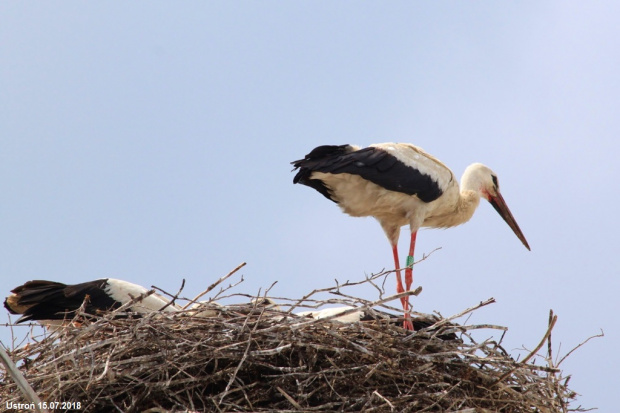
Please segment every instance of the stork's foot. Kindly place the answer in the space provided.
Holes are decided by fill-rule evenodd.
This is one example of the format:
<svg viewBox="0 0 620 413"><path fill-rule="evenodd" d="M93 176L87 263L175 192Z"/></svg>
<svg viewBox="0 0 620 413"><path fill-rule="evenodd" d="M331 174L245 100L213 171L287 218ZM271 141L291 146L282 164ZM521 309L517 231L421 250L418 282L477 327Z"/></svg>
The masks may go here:
<svg viewBox="0 0 620 413"><path fill-rule="evenodd" d="M406 330L410 331L414 331L414 328L410 318L410 315L407 313L406 312L404 316L405 318L403 324L403 328Z"/></svg>

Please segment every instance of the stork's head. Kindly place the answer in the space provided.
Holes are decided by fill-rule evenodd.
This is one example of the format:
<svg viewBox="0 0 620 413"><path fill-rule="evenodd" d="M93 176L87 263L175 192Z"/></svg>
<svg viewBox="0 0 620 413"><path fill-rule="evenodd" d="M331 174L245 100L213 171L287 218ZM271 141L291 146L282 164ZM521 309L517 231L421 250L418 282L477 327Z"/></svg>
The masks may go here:
<svg viewBox="0 0 620 413"><path fill-rule="evenodd" d="M481 163L476 163L471 165L466 169L462 179L462 189L477 191L482 198L486 199L506 222L528 250L530 250L528 243L509 209L500 192L499 188L499 184L497 176L491 169Z"/></svg>

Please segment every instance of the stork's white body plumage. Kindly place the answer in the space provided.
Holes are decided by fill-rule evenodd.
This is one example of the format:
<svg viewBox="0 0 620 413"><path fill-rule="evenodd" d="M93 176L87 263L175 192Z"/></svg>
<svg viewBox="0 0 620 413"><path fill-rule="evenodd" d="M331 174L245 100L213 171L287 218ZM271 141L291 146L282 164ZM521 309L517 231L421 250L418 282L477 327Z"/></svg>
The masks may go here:
<svg viewBox="0 0 620 413"><path fill-rule="evenodd" d="M149 290L143 286L131 283L123 280L108 278L104 291L110 298L119 303L124 304L141 295L146 294ZM171 301L156 293L153 293L131 305L130 309L135 312L145 314L162 309L165 312L174 312L179 310L178 306L174 305L169 305Z"/></svg>
<svg viewBox="0 0 620 413"><path fill-rule="evenodd" d="M420 148L407 143L382 143L363 148L351 145L327 146L317 147L303 159L291 163L299 170L294 179L294 183L302 183L315 189L329 199L337 203L344 212L355 217L372 216L379 221L392 247L397 274L397 292L403 292L397 248L401 227L409 224L411 231L411 240L405 275L406 289L411 287L413 256L417 231L422 227L443 228L452 227L466 222L472 217L482 197L489 201L529 250L529 246L499 191L497 176L490 168L478 163L470 165L463 174L460 187L451 170L437 159ZM409 305L407 299L402 299L404 309L408 312ZM406 321L405 327L412 329L412 325Z"/></svg>
<svg viewBox="0 0 620 413"><path fill-rule="evenodd" d="M363 311L359 310L353 311L346 314L342 314L347 311L355 308L351 306L343 306L339 307L328 308L320 310L314 311L305 311L296 313L295 315L303 317L310 317L317 320L335 316L332 321L343 323L354 323L359 322L364 315Z"/></svg>

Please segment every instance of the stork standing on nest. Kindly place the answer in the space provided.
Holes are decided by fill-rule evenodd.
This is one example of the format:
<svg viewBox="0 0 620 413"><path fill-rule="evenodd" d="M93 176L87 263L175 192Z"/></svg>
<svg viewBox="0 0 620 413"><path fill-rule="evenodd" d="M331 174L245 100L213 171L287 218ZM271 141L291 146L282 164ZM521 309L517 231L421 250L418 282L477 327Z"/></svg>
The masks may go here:
<svg viewBox="0 0 620 413"><path fill-rule="evenodd" d="M345 213L355 217L372 216L378 220L391 244L397 277L397 292L400 293L410 289L413 279L412 274L413 260L417 232L421 227L442 228L452 227L467 222L472 216L482 198L487 199L529 251L529 245L500 193L497 175L487 166L477 163L468 166L462 177L460 187L451 170L437 159L412 144L400 143L382 143L363 148L351 145L327 145L317 147L302 159L292 162L294 169L299 169L293 181L312 187L327 198L337 203ZM402 282L397 247L401 226L410 225L411 237L405 272L405 288ZM405 329L414 330L409 318L409 303L407 298L401 298L405 313Z"/></svg>
<svg viewBox="0 0 620 413"><path fill-rule="evenodd" d="M71 285L52 281L40 280L29 281L22 285L12 290L12 294L5 299L4 306L10 313L22 315L16 322L38 321L47 326L58 326L72 319L77 311L84 305L84 312L88 314L97 314L116 309L138 297L146 294L149 290L142 286L118 279L107 278ZM165 298L157 294L151 294L133 303L128 310L140 314L144 314L163 309L167 312L179 311L177 307L173 305Z"/></svg>

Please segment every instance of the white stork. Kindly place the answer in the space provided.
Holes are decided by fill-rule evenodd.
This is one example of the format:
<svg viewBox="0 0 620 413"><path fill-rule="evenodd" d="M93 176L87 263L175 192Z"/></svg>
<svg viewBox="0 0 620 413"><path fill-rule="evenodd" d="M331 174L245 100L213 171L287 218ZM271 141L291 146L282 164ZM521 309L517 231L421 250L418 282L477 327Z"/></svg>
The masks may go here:
<svg viewBox="0 0 620 413"><path fill-rule="evenodd" d="M342 306L313 311L298 312L294 315L320 320L329 317L333 317L331 321L344 324L352 324L360 322L371 322L379 320L390 323L396 323L399 318L392 314L374 309L370 311L357 309L351 306ZM434 319L431 317L418 317L410 319L416 331L417 330L433 326L440 319ZM443 340L454 340L458 337L453 333L443 333L437 337Z"/></svg>
<svg viewBox="0 0 620 413"><path fill-rule="evenodd" d="M382 143L363 148L351 145L327 145L317 147L302 159L292 162L294 169L299 169L293 181L312 187L329 199L337 203L344 212L354 217L373 216L379 221L392 247L397 279L397 293L411 289L413 258L417 231L422 227L441 228L452 227L466 222L471 218L479 203L481 197L489 201L529 251L529 245L500 193L497 175L487 166L477 163L468 166L462 177L460 187L451 170L440 161L416 146L404 143ZM397 246L401 226L410 225L411 238L405 271L405 288L402 283ZM405 329L414 330L409 318L409 302L403 297L402 302L405 313Z"/></svg>
<svg viewBox="0 0 620 413"><path fill-rule="evenodd" d="M16 322L37 321L46 326L56 326L61 325L72 318L88 297L85 304L84 311L89 314L95 314L116 309L145 293L150 291L142 286L118 279L107 278L71 285L52 281L38 280L30 281L12 290L12 294L5 299L4 306L11 314L22 314ZM157 294L151 294L136 302L127 310L141 314L145 314L162 309L166 312L179 311L178 307L171 305L167 299Z"/></svg>

